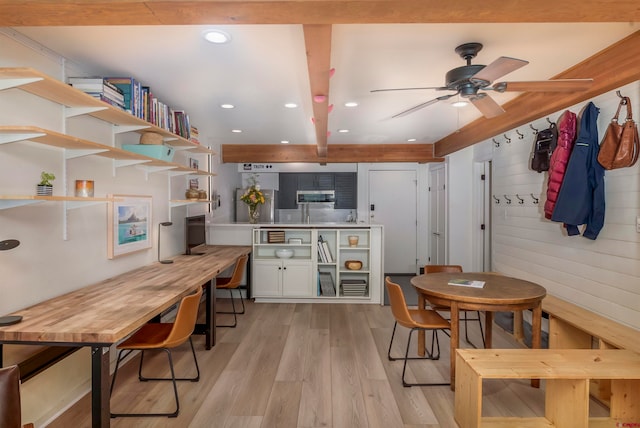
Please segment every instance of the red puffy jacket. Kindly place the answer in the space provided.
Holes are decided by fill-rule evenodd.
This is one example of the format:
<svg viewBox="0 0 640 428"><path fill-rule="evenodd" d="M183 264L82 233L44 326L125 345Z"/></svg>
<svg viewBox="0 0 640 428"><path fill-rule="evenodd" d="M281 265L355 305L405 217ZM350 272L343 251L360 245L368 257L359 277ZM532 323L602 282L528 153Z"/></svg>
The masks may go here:
<svg viewBox="0 0 640 428"><path fill-rule="evenodd" d="M550 219L554 210L559 191L563 181L568 161L571 154L576 136L577 122L576 115L567 109L558 120L558 141L557 146L550 158L549 176L548 180L547 197L544 207L545 218Z"/></svg>

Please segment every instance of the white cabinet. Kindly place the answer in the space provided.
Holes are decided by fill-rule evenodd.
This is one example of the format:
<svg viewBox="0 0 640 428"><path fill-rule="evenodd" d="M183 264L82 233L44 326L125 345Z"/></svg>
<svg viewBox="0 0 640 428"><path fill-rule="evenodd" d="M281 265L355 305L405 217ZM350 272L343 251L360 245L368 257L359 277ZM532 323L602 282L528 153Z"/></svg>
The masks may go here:
<svg viewBox="0 0 640 428"><path fill-rule="evenodd" d="M258 301L277 301L289 299L297 299L312 302L333 301L379 303L381 298L382 262L382 228L302 228L289 227L280 229L270 228L253 228L253 294ZM293 251L292 258L277 258L276 250L288 249ZM355 268L349 269L346 265L346 261L355 261Z"/></svg>
<svg viewBox="0 0 640 428"><path fill-rule="evenodd" d="M256 297L302 297L307 298L312 296L312 265L311 261L306 261L282 259L280 260L255 260L253 264L253 295Z"/></svg>
<svg viewBox="0 0 640 428"><path fill-rule="evenodd" d="M253 265L252 292L256 298L267 297L297 297L308 298L313 296L313 273L312 231L308 229L253 229ZM280 258L275 254L279 250L290 250L292 254L291 258Z"/></svg>

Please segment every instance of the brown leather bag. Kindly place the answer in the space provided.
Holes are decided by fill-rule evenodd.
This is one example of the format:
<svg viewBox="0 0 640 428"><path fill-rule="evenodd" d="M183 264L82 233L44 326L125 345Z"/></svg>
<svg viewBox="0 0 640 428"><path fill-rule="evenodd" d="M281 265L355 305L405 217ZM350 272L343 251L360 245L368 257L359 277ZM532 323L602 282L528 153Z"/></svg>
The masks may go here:
<svg viewBox="0 0 640 428"><path fill-rule="evenodd" d="M640 149L640 143L636 124L632 118L632 111L630 99L627 97L622 97L615 115L608 127L601 143L598 156L598 162L606 169L614 169L633 166L637 162ZM627 112L625 123L622 125L617 121L622 105L626 106Z"/></svg>

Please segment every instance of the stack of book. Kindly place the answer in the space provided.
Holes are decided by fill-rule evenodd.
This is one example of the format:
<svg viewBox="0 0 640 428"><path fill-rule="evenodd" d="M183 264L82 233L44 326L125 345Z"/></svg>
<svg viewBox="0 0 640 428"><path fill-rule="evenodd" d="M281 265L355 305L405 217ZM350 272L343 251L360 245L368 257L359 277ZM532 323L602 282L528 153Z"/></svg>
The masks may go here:
<svg viewBox="0 0 640 428"><path fill-rule="evenodd" d="M109 82L106 78L98 77L69 77L68 82L71 86L107 103L118 108L125 109L125 103L124 94L120 88Z"/></svg>
<svg viewBox="0 0 640 428"><path fill-rule="evenodd" d="M320 263L334 263L333 258L327 242L323 238L322 236L319 236L318 241L318 258Z"/></svg>
<svg viewBox="0 0 640 428"><path fill-rule="evenodd" d="M345 296L354 297L363 297L367 295L367 283L365 279L342 279L340 282L340 286L342 290L342 294Z"/></svg>
<svg viewBox="0 0 640 428"><path fill-rule="evenodd" d="M199 136L199 132L197 128L196 127L191 125L190 128L190 138L189 136L190 141L196 144L200 144Z"/></svg>
<svg viewBox="0 0 640 428"><path fill-rule="evenodd" d="M143 110L142 91L142 84L133 77L106 77L105 80L119 88L122 92L124 96L124 108L131 114L139 118L144 118Z"/></svg>

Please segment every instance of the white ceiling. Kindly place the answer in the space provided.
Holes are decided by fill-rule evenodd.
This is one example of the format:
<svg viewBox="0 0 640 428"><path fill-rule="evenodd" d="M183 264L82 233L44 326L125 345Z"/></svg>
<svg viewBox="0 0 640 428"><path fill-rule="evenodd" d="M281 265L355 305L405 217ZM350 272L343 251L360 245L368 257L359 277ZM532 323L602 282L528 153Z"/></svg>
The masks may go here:
<svg viewBox="0 0 640 428"><path fill-rule="evenodd" d="M208 144L277 144L283 139L295 144L315 144L315 133L311 122L312 110L302 25L235 25L215 26L229 33L233 40L224 46L206 43L200 35L210 26L33 27L19 27L17 31L97 75L130 75L148 85L156 96L174 108L186 110ZM521 24L365 24L333 25L331 65L336 71L330 82L329 103L335 105L329 117L329 143L349 144L406 143L408 138L416 138L418 143L432 143L481 116L472 105L457 110L449 104L456 98L432 105L406 117L391 119L392 115L445 93L432 90L383 93L370 93L371 89L443 85L446 71L466 64L454 51L455 46L468 42L480 42L485 46L472 63L488 64L500 56L509 56L530 61L528 65L504 77L500 81L546 80L630 34L640 27L638 23L591 23ZM511 99L518 93L495 93L490 94L500 105ZM285 102L296 102L300 107L294 110L283 108ZM234 110L224 110L219 107L223 102L236 105ZM360 105L355 108L343 107L346 101L356 101ZM231 129L242 129L242 134L231 133ZM338 133L338 129L349 129L349 134Z"/></svg>

